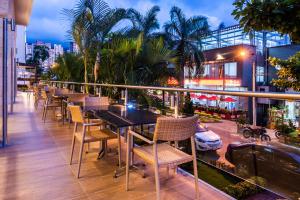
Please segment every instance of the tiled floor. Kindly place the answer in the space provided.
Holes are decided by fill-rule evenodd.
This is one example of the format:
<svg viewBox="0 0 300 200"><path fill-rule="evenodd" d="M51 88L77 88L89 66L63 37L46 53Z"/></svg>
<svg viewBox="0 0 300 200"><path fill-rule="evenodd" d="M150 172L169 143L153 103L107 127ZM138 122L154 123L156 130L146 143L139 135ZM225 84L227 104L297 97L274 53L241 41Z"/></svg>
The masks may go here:
<svg viewBox="0 0 300 200"><path fill-rule="evenodd" d="M113 152L109 154L102 160L97 160L96 148L92 148L92 152L84 155L84 157L80 179L75 178L78 150L76 147L74 163L71 167L68 163L70 150L72 132L72 128L68 128L68 125L63 125L49 117L45 124L41 120L41 112L34 110L32 100L27 98L25 94L19 94L14 114L10 115L9 122L9 147L0 150L0 199L20 199L24 200L28 199L32 200L37 199L106 199L155 199L155 187L153 174L151 170L148 170L149 177L143 179L138 173L131 173L130 180L130 192L125 192L125 177L113 178L114 171L117 163L117 155ZM173 175L167 178L165 171L161 170L161 176L162 199L194 199L194 186L192 178L181 174ZM225 195L200 181L200 199L211 200L216 199L220 200L225 199L230 199ZM115 141L112 141L108 146L115 148Z"/></svg>

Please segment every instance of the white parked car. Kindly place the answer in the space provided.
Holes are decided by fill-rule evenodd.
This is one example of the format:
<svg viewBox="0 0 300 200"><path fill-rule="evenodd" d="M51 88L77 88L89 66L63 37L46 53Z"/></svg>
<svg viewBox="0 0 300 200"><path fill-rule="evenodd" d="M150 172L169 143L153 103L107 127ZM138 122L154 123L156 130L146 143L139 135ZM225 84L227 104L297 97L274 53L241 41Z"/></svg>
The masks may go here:
<svg viewBox="0 0 300 200"><path fill-rule="evenodd" d="M222 146L222 141L219 135L208 129L201 126L200 125L195 136L196 149L200 151L216 150L221 148Z"/></svg>

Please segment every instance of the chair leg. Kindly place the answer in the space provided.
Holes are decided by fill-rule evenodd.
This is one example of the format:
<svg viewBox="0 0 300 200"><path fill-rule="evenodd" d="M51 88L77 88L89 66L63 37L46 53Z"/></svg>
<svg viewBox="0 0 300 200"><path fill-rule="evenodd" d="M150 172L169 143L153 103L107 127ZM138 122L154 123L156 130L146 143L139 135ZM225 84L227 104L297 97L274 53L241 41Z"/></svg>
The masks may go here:
<svg viewBox="0 0 300 200"><path fill-rule="evenodd" d="M191 140L192 151L193 161L194 174L195 182L195 193L196 191L195 199L199 199L199 192L198 177L197 162L196 155L195 144L194 137L192 137Z"/></svg>
<svg viewBox="0 0 300 200"><path fill-rule="evenodd" d="M81 177L80 176L80 171L82 159L83 150L84 146L84 142L81 143L81 144L79 156L79 161L78 165L77 178Z"/></svg>
<svg viewBox="0 0 300 200"><path fill-rule="evenodd" d="M72 165L73 153L74 153L75 141L75 136L73 136L71 150L70 161L70 165Z"/></svg>
<svg viewBox="0 0 300 200"><path fill-rule="evenodd" d="M155 176L156 190L156 199L159 200L160 200L160 186L159 175L159 171L158 164L156 161L154 165Z"/></svg>
<svg viewBox="0 0 300 200"><path fill-rule="evenodd" d="M87 143L87 147L86 154L89 153L90 149L90 143Z"/></svg>
<svg viewBox="0 0 300 200"><path fill-rule="evenodd" d="M44 120L45 108L46 107L43 107L42 120Z"/></svg>
<svg viewBox="0 0 300 200"><path fill-rule="evenodd" d="M170 171L170 167L168 165L166 169L168 179L169 177L170 172L168 171Z"/></svg>
<svg viewBox="0 0 300 200"><path fill-rule="evenodd" d="M127 144L126 159L126 191L130 190L129 189L129 169L131 162L130 156L131 154L131 134L127 134L128 138L127 139Z"/></svg>
<svg viewBox="0 0 300 200"><path fill-rule="evenodd" d="M44 123L45 123L48 109L46 106L45 110L44 119Z"/></svg>
<svg viewBox="0 0 300 200"><path fill-rule="evenodd" d="M121 142L120 129L117 130L118 145L118 156L119 168L123 167L122 166L122 159L121 161L122 156L121 153L122 153L121 146Z"/></svg>

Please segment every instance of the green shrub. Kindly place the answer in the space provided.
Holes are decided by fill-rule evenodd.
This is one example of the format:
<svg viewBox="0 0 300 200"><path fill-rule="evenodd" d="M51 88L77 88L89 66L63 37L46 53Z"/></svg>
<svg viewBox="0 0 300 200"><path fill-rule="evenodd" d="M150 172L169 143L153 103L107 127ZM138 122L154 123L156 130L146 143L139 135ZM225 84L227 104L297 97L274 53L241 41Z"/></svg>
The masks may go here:
<svg viewBox="0 0 300 200"><path fill-rule="evenodd" d="M263 186L265 185L265 181L263 178L259 177L253 177L246 181L240 182L234 185L230 185L226 187L225 188L225 192L231 196L237 199L244 199L248 197L252 196L259 193L263 191L264 190L260 187L256 186L257 185Z"/></svg>

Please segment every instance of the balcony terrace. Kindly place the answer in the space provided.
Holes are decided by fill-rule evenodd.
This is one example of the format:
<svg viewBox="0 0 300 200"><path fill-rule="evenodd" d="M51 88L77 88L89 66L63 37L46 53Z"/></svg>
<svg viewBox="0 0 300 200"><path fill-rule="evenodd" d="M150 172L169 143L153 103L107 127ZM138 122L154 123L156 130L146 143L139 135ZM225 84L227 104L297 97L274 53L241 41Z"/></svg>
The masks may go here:
<svg viewBox="0 0 300 200"><path fill-rule="evenodd" d="M25 93L19 93L18 95L14 113L9 117L9 147L0 150L0 199L90 199L155 199L155 183L153 173L149 170L147 178L142 178L138 173L131 173L131 178L130 180L131 188L129 192L125 192L125 176L121 176L113 179L114 171L117 165L117 154L113 153L117 143L113 140L109 145L114 150L101 160L96 160L97 154L96 147L91 145L91 151L83 156L83 161L80 180L76 178L76 164L69 166L70 149L73 129L54 120L49 117L46 123L42 123L40 110L36 111L34 108L33 97L28 98ZM168 177L163 175L167 173L161 172L161 199L194 199L194 187L193 178L180 172L176 175ZM199 180L200 199L220 200L231 199L228 195ZM77 155L77 148L75 148L75 155ZM76 156L73 163L77 162Z"/></svg>

